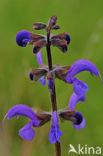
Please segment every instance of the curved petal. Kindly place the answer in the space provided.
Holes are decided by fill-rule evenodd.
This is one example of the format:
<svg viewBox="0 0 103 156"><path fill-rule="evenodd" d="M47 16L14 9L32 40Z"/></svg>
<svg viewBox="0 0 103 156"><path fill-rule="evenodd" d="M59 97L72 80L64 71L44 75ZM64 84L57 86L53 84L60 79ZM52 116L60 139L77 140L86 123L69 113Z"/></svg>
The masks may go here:
<svg viewBox="0 0 103 156"><path fill-rule="evenodd" d="M28 31L23 30L23 31L18 32L16 36L16 43L20 46L24 47L28 44L27 43L31 41L30 36L30 32Z"/></svg>
<svg viewBox="0 0 103 156"><path fill-rule="evenodd" d="M45 86L46 82L45 78L44 77L43 75L38 81L44 86Z"/></svg>
<svg viewBox="0 0 103 156"><path fill-rule="evenodd" d="M31 119L33 123L33 127L38 127L40 122L40 121L37 117L33 110L29 107L25 105L16 105L10 109L7 113L2 121L1 128L2 131L3 129L4 120L5 120L7 116L8 120L13 117L16 116L22 115L23 116L27 117Z"/></svg>
<svg viewBox="0 0 103 156"><path fill-rule="evenodd" d="M95 65L89 61L87 60L79 60L75 62L71 67L68 73L67 78L69 76L73 76L83 71L88 71L94 74L94 75L98 76L99 72Z"/></svg>
<svg viewBox="0 0 103 156"><path fill-rule="evenodd" d="M75 129L79 130L83 129L86 125L86 121L85 120L80 112L76 112L76 115L74 116L74 120L78 123L74 124L76 123L72 123L75 128Z"/></svg>
<svg viewBox="0 0 103 156"><path fill-rule="evenodd" d="M27 124L21 129L20 128L19 134L21 138L31 141L33 140L35 133L33 129L31 127L33 124L32 120L31 122L30 122Z"/></svg>
<svg viewBox="0 0 103 156"><path fill-rule="evenodd" d="M36 55L37 63L38 61L39 67L42 63L43 65L42 55L40 50ZM46 84L46 80L45 80L44 76L40 78L39 81L43 86Z"/></svg>
<svg viewBox="0 0 103 156"><path fill-rule="evenodd" d="M60 137L62 134L60 130L59 129L58 116L56 111L54 111L52 115L52 123L51 128L49 134L49 139L50 143L55 144L57 141L60 142Z"/></svg>
<svg viewBox="0 0 103 156"><path fill-rule="evenodd" d="M86 98L84 97L86 96L81 96L81 97L74 93L73 93L69 101L69 105L67 106L71 109L69 110L74 110L75 107L78 102L80 101L84 102Z"/></svg>
<svg viewBox="0 0 103 156"><path fill-rule="evenodd" d="M42 55L40 50L36 55L37 63L38 61L39 67L42 63L43 65Z"/></svg>
<svg viewBox="0 0 103 156"><path fill-rule="evenodd" d="M83 96L87 93L85 92L88 92L88 87L86 83L79 80L75 78L74 78L73 82L74 86L74 88L73 88L75 93L79 96Z"/></svg>
<svg viewBox="0 0 103 156"><path fill-rule="evenodd" d="M19 104L20 105L16 105L11 108L7 113L6 115L8 119L9 119L15 116L19 116L20 115L25 116L33 120L38 120L35 113L34 112L31 108L25 105Z"/></svg>

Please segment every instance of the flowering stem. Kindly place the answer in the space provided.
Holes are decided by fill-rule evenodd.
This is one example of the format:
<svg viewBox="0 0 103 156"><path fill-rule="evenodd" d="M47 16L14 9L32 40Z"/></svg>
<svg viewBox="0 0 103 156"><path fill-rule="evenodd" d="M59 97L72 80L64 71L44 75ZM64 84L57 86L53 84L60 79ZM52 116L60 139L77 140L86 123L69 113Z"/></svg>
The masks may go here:
<svg viewBox="0 0 103 156"><path fill-rule="evenodd" d="M49 37L50 39L50 31L48 31L47 34L47 46L46 44L47 54L48 61L49 71L53 70L52 69L52 62L51 51L50 47L51 43Z"/></svg>
<svg viewBox="0 0 103 156"><path fill-rule="evenodd" d="M47 53L48 63L49 71L52 71L52 59L50 45L51 47L50 36L50 31L47 31L47 43L46 47ZM52 111L57 111L56 95L55 88L55 83L54 74L53 77L53 85L51 89L53 90L50 90L51 101L52 105ZM61 156L61 146L59 142L57 141L55 144L56 156Z"/></svg>

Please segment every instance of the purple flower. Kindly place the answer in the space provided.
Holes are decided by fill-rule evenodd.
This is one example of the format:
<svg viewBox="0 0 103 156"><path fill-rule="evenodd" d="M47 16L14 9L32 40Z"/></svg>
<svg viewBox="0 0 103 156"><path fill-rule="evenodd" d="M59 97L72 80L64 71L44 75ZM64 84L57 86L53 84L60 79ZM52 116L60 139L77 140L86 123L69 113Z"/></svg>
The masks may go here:
<svg viewBox="0 0 103 156"><path fill-rule="evenodd" d="M71 66L71 67L65 79L66 79L66 82L71 83L75 84L74 85L74 91L78 96L82 96L85 95L86 92L88 92L88 88L87 84L81 81L74 77L75 75L83 71L88 71L93 74L97 76L99 75L99 71L98 70L94 64L87 60L80 60L76 62Z"/></svg>
<svg viewBox="0 0 103 156"><path fill-rule="evenodd" d="M74 88L73 86L74 91L78 96L82 96L86 94L87 91L88 93L88 87L86 83L81 81L76 78L71 79L73 80L73 82Z"/></svg>
<svg viewBox="0 0 103 156"><path fill-rule="evenodd" d="M32 127L38 127L40 122L40 121L37 117L34 111L29 107L25 105L19 104L21 105L16 105L11 108L7 113L3 120L3 123L6 117L7 117L8 120L13 117L21 115L26 117L30 119L31 121L27 124L21 129L19 130L19 134L21 138L31 141L33 140L35 133Z"/></svg>
<svg viewBox="0 0 103 156"><path fill-rule="evenodd" d="M17 33L16 39L16 43L20 46L24 47L28 44L27 43L32 41L33 40L31 36L31 33L28 31L23 30L25 31L21 31ZM43 64L41 52L40 51L36 54L36 58L40 67L41 64ZM45 77L41 77L39 80L40 83L44 86L46 82L44 78ZM29 76L31 80L33 80L33 76L31 72L29 75ZM38 38L41 36L37 35L37 37L35 34L36 41L38 36Z"/></svg>
<svg viewBox="0 0 103 156"><path fill-rule="evenodd" d="M33 45L34 49L33 47L33 52L35 53L39 52L39 51L42 47L46 46L46 41L45 36L37 34L32 34L34 33L24 30L19 32L18 32L16 36L16 42L19 46L26 47L28 43L31 45Z"/></svg>
<svg viewBox="0 0 103 156"><path fill-rule="evenodd" d="M41 83L44 87L46 83L46 79L45 81L44 76L42 76L39 80L40 84Z"/></svg>
<svg viewBox="0 0 103 156"><path fill-rule="evenodd" d="M77 74L83 71L88 71L92 73L97 76L98 76L99 72L95 65L89 61L87 60L79 60L75 62L71 67L68 74L72 75L70 76L75 76Z"/></svg>
<svg viewBox="0 0 103 156"><path fill-rule="evenodd" d="M39 67L42 63L43 65L42 55L40 50L36 55L37 63L38 61ZM44 76L42 76L39 80L40 83L44 86L46 83L46 79L45 81Z"/></svg>
<svg viewBox="0 0 103 156"><path fill-rule="evenodd" d="M74 93L73 93L69 101L69 103L68 107L72 110L74 110L75 107L78 102L80 101L84 102L86 98L84 97L86 96L81 96L81 97Z"/></svg>
<svg viewBox="0 0 103 156"><path fill-rule="evenodd" d="M16 43L20 46L24 47L28 44L27 43L31 41L30 34L30 32L25 30L18 32L16 36Z"/></svg>
<svg viewBox="0 0 103 156"><path fill-rule="evenodd" d="M43 64L42 55L40 50L36 55L36 58L39 66ZM44 76L41 77L41 79L40 77L38 81L44 86L46 83L46 79L45 81ZM32 72L29 73L30 80L34 80L34 74L33 76Z"/></svg>
<svg viewBox="0 0 103 156"><path fill-rule="evenodd" d="M33 45L33 53L35 53L35 54L39 52L41 48L45 47L47 43L46 36L41 35L37 34L35 34L31 32L25 30L21 30L23 31L18 32L16 36L16 42L19 46L24 47L26 47L28 43L31 45ZM57 34L59 35L54 35L50 38L51 42L51 43L53 46L57 46L62 52L66 52L68 48L69 47L67 47L70 42L71 39L70 38L69 34L68 34L64 32L65 33ZM36 23L33 25L38 26L36 25L40 26L40 30L41 28L40 23ZM58 29L60 27L56 26L58 27L54 27ZM45 26L43 25L41 26L45 27L46 25Z"/></svg>
<svg viewBox="0 0 103 156"><path fill-rule="evenodd" d="M37 63L38 61L39 67L42 63L43 65L42 55L40 50L36 55Z"/></svg>
<svg viewBox="0 0 103 156"><path fill-rule="evenodd" d="M74 119L76 122L77 123L72 123L76 130L80 130L84 128L86 126L86 122L81 113L80 112L76 112L76 116L75 114Z"/></svg>
<svg viewBox="0 0 103 156"><path fill-rule="evenodd" d="M86 122L81 113L76 111L76 113L74 117L73 118L76 123L72 122L73 126L78 130L79 130L85 127L86 126ZM84 102L85 100L85 96L82 96L80 97L74 93L73 93L69 101L69 105L67 106L71 109L69 110L74 110L75 107L78 102L80 101Z"/></svg>
<svg viewBox="0 0 103 156"><path fill-rule="evenodd" d="M60 138L62 134L60 130L59 129L59 125L58 116L56 111L55 110L52 114L52 121L51 128L49 134L49 139L50 143L55 144L57 141L60 142Z"/></svg>

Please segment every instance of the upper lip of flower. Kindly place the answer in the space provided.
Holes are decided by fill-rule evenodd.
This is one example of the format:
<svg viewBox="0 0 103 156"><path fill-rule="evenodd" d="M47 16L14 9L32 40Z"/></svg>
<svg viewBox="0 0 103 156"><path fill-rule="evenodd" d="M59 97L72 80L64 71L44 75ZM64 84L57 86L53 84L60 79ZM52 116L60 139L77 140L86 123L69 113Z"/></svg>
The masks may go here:
<svg viewBox="0 0 103 156"><path fill-rule="evenodd" d="M78 96L82 96L83 94L86 95L84 94L88 91L88 87L87 84L81 81L74 77L75 75L83 71L88 71L93 74L97 76L99 75L99 71L98 70L94 64L87 60L79 60L75 62L71 67L68 72L67 76L65 78L66 82L69 83L73 83L74 85L74 90L77 95L78 93Z"/></svg>
<svg viewBox="0 0 103 156"><path fill-rule="evenodd" d="M73 76L74 76L79 73L83 71L88 71L97 76L98 76L99 72L95 65L89 61L87 60L79 60L75 62L71 67L68 73L68 75Z"/></svg>
<svg viewBox="0 0 103 156"><path fill-rule="evenodd" d="M34 112L31 108L22 104L18 105L16 105L10 109L6 115L8 119L13 118L11 117L22 115L31 119L32 120L38 120L35 113Z"/></svg>

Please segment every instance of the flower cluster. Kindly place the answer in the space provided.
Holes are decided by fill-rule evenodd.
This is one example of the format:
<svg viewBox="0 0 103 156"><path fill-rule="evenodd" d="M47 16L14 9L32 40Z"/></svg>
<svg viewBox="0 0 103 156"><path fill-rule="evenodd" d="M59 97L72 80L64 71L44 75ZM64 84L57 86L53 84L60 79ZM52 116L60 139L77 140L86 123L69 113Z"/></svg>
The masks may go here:
<svg viewBox="0 0 103 156"><path fill-rule="evenodd" d="M48 88L50 92L52 99L51 97L52 102L55 102L53 95L55 92L54 79L57 78L63 81L68 84L73 84L73 89L74 91L69 101L69 104L67 108L62 110L53 109L52 113L50 112L39 111L35 112L29 107L25 105L17 105L13 107L9 110L4 118L5 120L6 116L9 119L15 116L19 116L21 115L26 117L30 119L30 120L19 132L20 137L31 141L34 137L35 132L34 131L33 127L37 128L43 125L49 121L51 120L51 128L49 134L49 141L53 144L57 143L55 142L60 142L60 138L62 134L59 128L59 121L62 117L62 119L71 121L75 129L79 130L85 127L86 123L85 119L81 113L75 110L75 106L79 101L84 102L86 98L86 94L88 91L88 85L80 80L78 80L75 76L81 72L85 71L89 71L92 74L96 76L100 75L98 70L95 65L91 62L87 60L79 60L74 63L72 65L62 67L61 65L57 64L52 66L52 69L50 70L48 65L46 65L43 63L41 51L40 51L43 47L54 46L58 47L63 53L67 52L69 43L70 43L70 38L69 34L65 32L55 35L56 34L51 35L50 32L52 29L56 30L61 28L57 24L57 19L56 15L55 15L50 18L48 25L47 25L43 23L34 23L34 25L33 29L38 30L42 30L40 29L46 30L47 34L50 34L47 36L39 35L25 30L18 32L16 38L16 43L20 46L25 47L28 45L32 45L33 47L33 52L36 56L37 61L39 66L39 68L32 68L29 75L31 81L38 81L44 86L46 83L46 79L48 82Z"/></svg>

